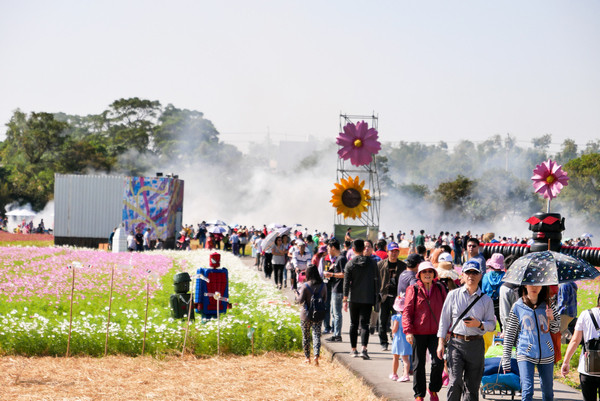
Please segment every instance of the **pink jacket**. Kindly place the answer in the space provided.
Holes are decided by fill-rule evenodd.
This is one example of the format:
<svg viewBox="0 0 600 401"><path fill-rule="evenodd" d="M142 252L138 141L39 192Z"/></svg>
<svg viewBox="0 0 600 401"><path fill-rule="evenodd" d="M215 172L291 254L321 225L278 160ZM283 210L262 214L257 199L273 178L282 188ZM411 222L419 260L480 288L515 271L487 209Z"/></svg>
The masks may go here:
<svg viewBox="0 0 600 401"><path fill-rule="evenodd" d="M416 284L407 287L405 297L405 307L403 312L402 321L403 329L405 334L422 335L437 334L442 309L447 293L445 287L436 280L432 283L432 287L430 297L428 298L423 284L419 279ZM418 286L418 291L415 297L415 286ZM430 306L428 305L427 300L429 300Z"/></svg>

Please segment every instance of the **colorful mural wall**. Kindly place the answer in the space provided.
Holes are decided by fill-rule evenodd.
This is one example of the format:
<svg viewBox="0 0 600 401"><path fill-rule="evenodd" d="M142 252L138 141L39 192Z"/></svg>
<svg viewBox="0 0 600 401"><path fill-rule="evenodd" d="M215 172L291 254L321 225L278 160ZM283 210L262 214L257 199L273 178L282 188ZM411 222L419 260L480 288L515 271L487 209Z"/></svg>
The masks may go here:
<svg viewBox="0 0 600 401"><path fill-rule="evenodd" d="M173 238L180 223L183 205L183 192L184 186L182 180L166 177L131 177L126 182L123 201L124 203L122 220L128 233L139 225L143 228L150 227L150 238L165 240L169 237Z"/></svg>

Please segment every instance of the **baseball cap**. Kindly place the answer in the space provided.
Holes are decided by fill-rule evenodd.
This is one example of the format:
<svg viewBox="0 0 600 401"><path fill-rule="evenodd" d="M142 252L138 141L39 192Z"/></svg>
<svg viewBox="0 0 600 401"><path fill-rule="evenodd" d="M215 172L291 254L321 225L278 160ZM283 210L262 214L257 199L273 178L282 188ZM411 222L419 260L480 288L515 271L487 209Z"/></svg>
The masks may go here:
<svg viewBox="0 0 600 401"><path fill-rule="evenodd" d="M462 272L472 271L476 271L481 274L481 269L480 262L474 259L471 259L464 264L462 268Z"/></svg>
<svg viewBox="0 0 600 401"><path fill-rule="evenodd" d="M388 251L395 250L399 250L399 247L397 243L395 242L390 242L387 247Z"/></svg>
<svg viewBox="0 0 600 401"><path fill-rule="evenodd" d="M439 255L438 260L439 262L443 261L452 263L453 261L452 255L450 253L444 252Z"/></svg>

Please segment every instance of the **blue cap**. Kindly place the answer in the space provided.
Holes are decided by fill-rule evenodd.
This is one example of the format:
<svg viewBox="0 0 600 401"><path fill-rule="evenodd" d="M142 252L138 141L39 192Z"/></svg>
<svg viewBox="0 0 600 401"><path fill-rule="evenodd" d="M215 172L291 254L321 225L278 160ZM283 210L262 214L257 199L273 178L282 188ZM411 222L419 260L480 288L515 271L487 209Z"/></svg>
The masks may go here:
<svg viewBox="0 0 600 401"><path fill-rule="evenodd" d="M481 266L479 261L474 259L472 259L468 261L463 265L462 270L464 272L471 270L476 271L481 274Z"/></svg>

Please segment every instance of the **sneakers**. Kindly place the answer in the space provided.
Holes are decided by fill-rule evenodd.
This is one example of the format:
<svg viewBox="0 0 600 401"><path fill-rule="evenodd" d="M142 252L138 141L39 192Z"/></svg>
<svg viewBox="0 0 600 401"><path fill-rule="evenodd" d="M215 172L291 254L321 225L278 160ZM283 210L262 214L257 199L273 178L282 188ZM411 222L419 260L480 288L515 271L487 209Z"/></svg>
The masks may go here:
<svg viewBox="0 0 600 401"><path fill-rule="evenodd" d="M381 346L381 350L384 351L388 351L389 344L388 346L388 344L384 344Z"/></svg>
<svg viewBox="0 0 600 401"><path fill-rule="evenodd" d="M398 377L397 374L390 374L389 377L390 380L394 381L398 381Z"/></svg>
<svg viewBox="0 0 600 401"><path fill-rule="evenodd" d="M332 330L328 330L326 329L322 331L323 336L324 335L329 334L333 331Z"/></svg>
<svg viewBox="0 0 600 401"><path fill-rule="evenodd" d="M409 382L410 380L409 376L403 376L396 380L399 382Z"/></svg>
<svg viewBox="0 0 600 401"><path fill-rule="evenodd" d="M448 386L449 384L449 378L448 374L444 371L442 377L443 382L443 386Z"/></svg>
<svg viewBox="0 0 600 401"><path fill-rule="evenodd" d="M359 357L359 354L357 350L353 350L351 351L351 355L354 359L355 358Z"/></svg>
<svg viewBox="0 0 600 401"><path fill-rule="evenodd" d="M327 342L342 342L342 340L341 336L333 336L324 340Z"/></svg>
<svg viewBox="0 0 600 401"><path fill-rule="evenodd" d="M439 397L436 392L433 392L429 390L428 391L430 398L431 401L439 401Z"/></svg>
<svg viewBox="0 0 600 401"><path fill-rule="evenodd" d="M415 401L424 401L424 398L419 396L417 397L415 397Z"/></svg>
<svg viewBox="0 0 600 401"><path fill-rule="evenodd" d="M364 351L363 349L360 356L365 360L369 360L370 359L370 355L369 357L368 353L366 349Z"/></svg>

